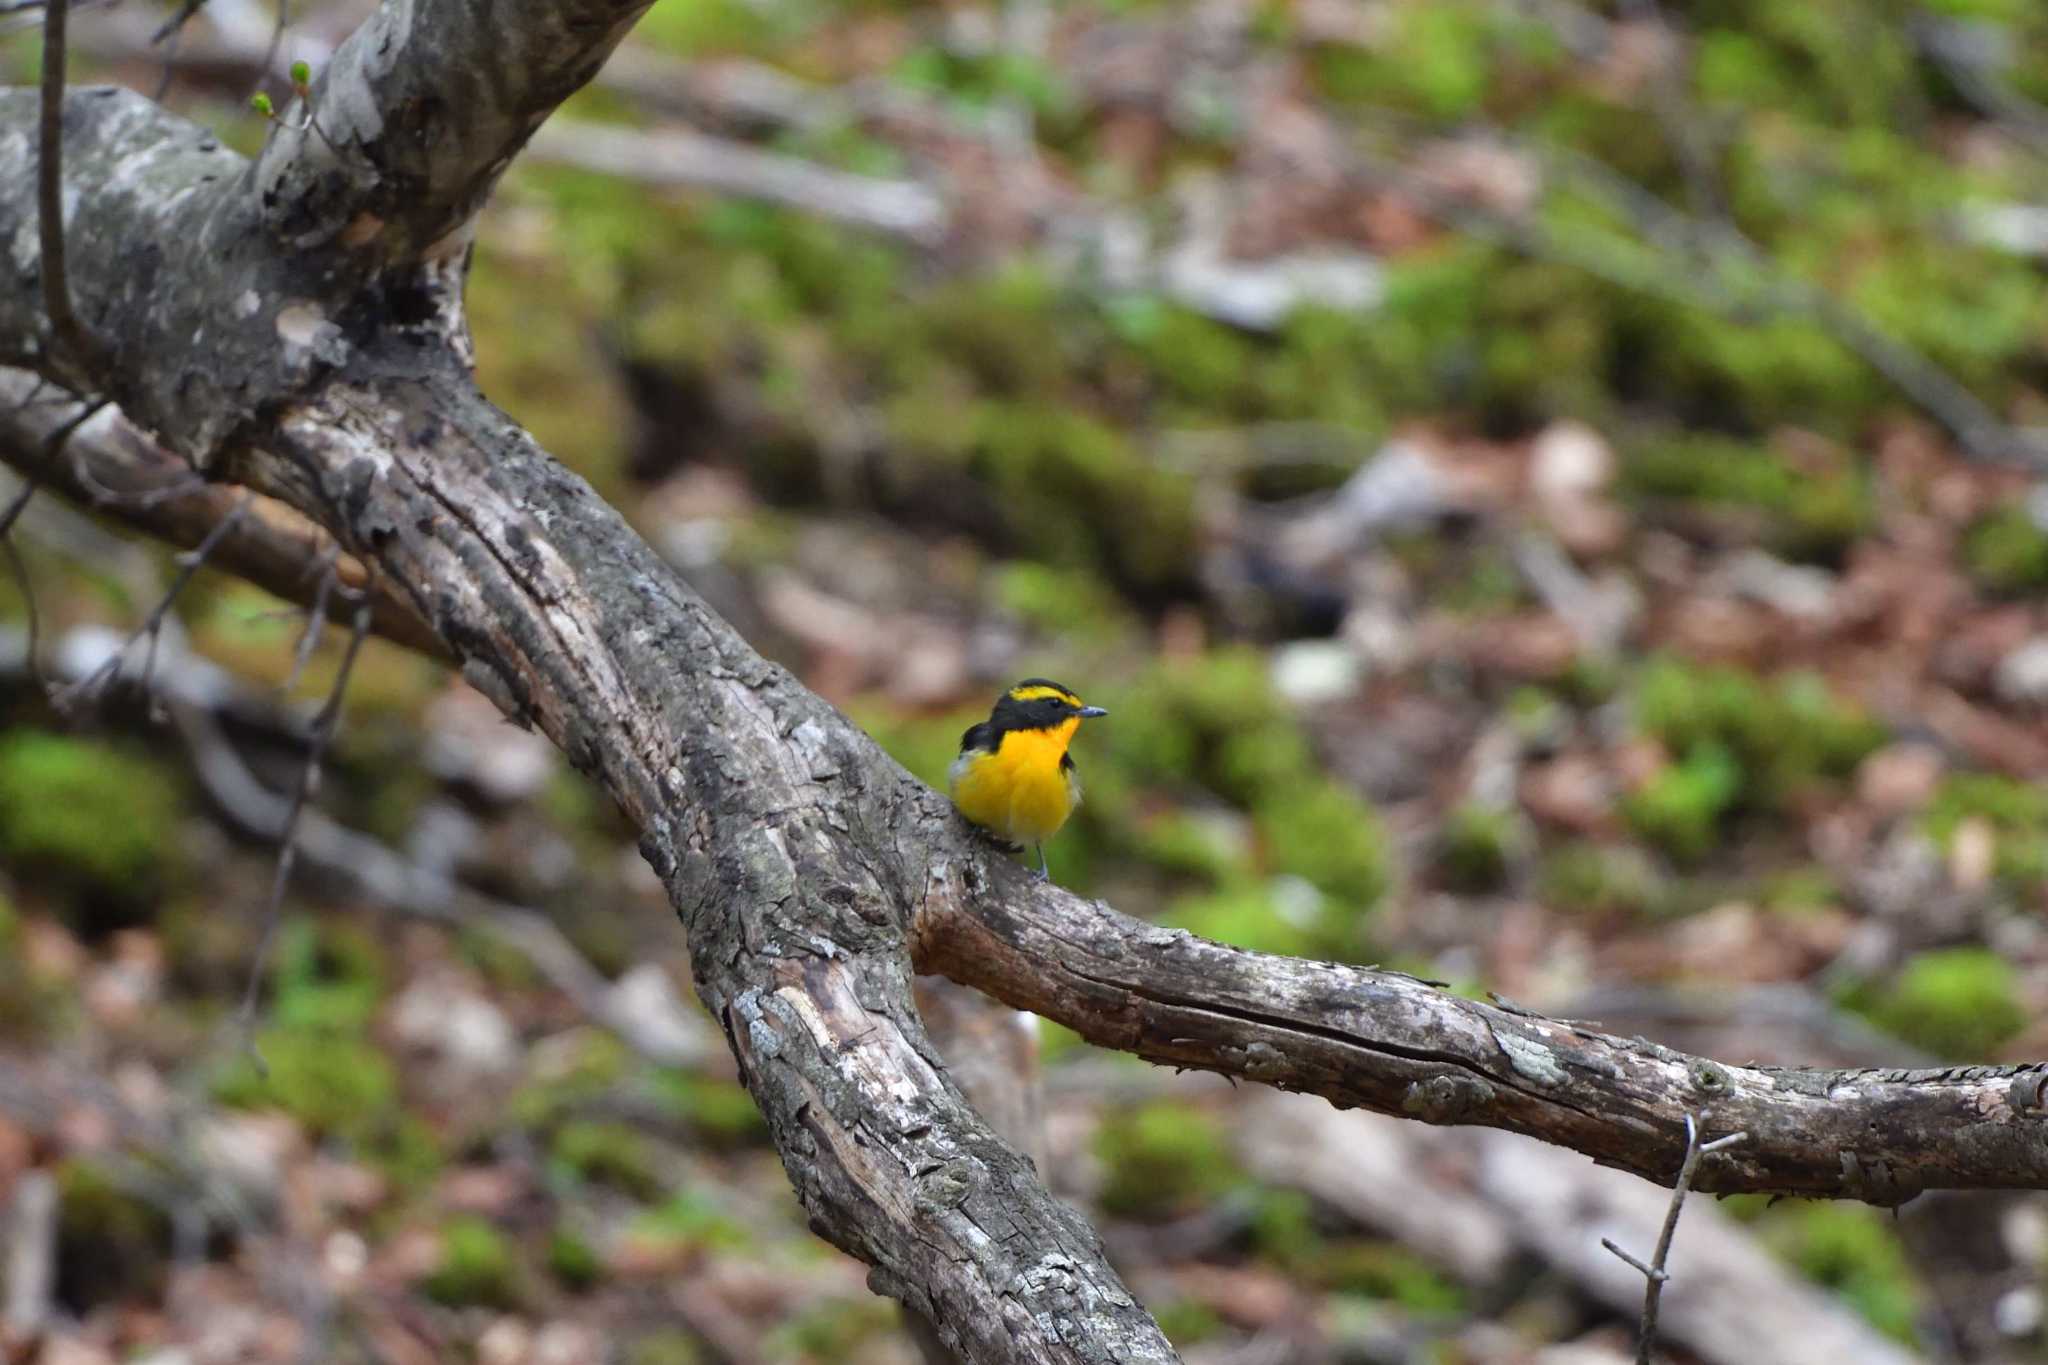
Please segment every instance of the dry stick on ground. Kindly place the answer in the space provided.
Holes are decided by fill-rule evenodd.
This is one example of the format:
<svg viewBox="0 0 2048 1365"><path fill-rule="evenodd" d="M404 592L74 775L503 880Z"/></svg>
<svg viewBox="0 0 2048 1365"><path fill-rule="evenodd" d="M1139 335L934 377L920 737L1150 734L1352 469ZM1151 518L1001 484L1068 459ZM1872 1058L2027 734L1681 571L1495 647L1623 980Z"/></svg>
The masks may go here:
<svg viewBox="0 0 2048 1365"><path fill-rule="evenodd" d="M21 1173L14 1181L11 1197L0 1209L0 1226L6 1230L0 1285L5 1285L5 1301L0 1303L0 1352L35 1341L49 1317L55 1294L59 1203L56 1179L48 1170L32 1169Z"/></svg>
<svg viewBox="0 0 2048 1365"><path fill-rule="evenodd" d="M310 92L328 140L279 127L253 164L138 95L73 91L72 193L99 230L74 243L73 282L120 343L105 386L129 416L198 468L293 503L400 592L509 718L539 727L618 802L687 928L698 992L721 1025L816 1231L872 1266L870 1283L934 1320L949 1349L978 1362L1168 1362L1173 1349L1113 1273L1096 1236L981 1119L937 1060L910 996L913 970L937 970L1122 1049L1440 1123L1479 1123L1531 1134L1664 1181L1683 1163L1685 1114L1703 1111L1754 1140L1695 1173L1697 1187L1849 1195L1891 1203L1929 1185L2048 1187L2041 1067L1961 1068L1935 1072L1774 1071L1720 1064L1451 996L1395 974L1255 954L1148 925L1048 886L981 847L943 798L910 777L846 719L746 646L581 479L555 462L474 387L459 292L473 214L533 126L589 75L642 9L637 0L414 0L381 8L333 55ZM32 102L0 90L0 236L15 240L33 208L23 193ZM0 355L41 326L33 300L0 287ZM157 253L147 297L132 291L135 256Z"/></svg>
<svg viewBox="0 0 2048 1365"><path fill-rule="evenodd" d="M1646 1277L1645 1295L1638 1335L1637 1365L1652 1365L1652 1353L1657 1333L1658 1313L1663 1287L1669 1277L1666 1267L1682 1207L1703 1157L1747 1141L1747 1133L1736 1132L1703 1144L1698 1117L1688 1114L1686 1118L1687 1152L1674 1185L1672 1197L1651 1261L1646 1264L1604 1236L1600 1241L1604 1248Z"/></svg>

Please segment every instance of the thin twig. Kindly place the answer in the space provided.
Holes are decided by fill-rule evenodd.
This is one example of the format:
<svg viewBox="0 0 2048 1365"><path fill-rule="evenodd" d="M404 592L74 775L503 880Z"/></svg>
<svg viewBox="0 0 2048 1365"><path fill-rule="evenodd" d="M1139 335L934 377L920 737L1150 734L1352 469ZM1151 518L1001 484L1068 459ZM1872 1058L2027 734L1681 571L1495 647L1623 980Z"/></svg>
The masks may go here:
<svg viewBox="0 0 2048 1365"><path fill-rule="evenodd" d="M307 612L305 625L294 651L293 664L280 692L288 694L294 690L310 661L326 625L329 601L340 581L334 567L339 555L338 546L334 546L313 566L320 576L314 597Z"/></svg>
<svg viewBox="0 0 2048 1365"><path fill-rule="evenodd" d="M301 768L279 840L279 850L273 879L263 915L262 925L239 1016L241 1037L260 1072L267 1068L254 1043L254 1030L264 966L282 913L283 900L295 859L297 827L308 800L318 787L322 759L338 727L348 681L373 619L367 594L359 594L354 611L351 636L325 704L314 719L307 756Z"/></svg>
<svg viewBox="0 0 2048 1365"><path fill-rule="evenodd" d="M275 66L289 22L289 0L275 0L276 10L272 32L269 44L250 93L251 98L260 90Z"/></svg>
<svg viewBox="0 0 2048 1365"><path fill-rule="evenodd" d="M69 0L45 0L38 159L38 195L40 270L44 307L59 354L50 358L62 365L75 366L88 373L97 367L97 345L73 310L66 266L62 184L63 105L66 80L66 30Z"/></svg>
<svg viewBox="0 0 2048 1365"><path fill-rule="evenodd" d="M47 1170L33 1169L23 1172L14 1183L13 1195L6 1205L5 1275L0 1277L6 1288L4 1303L0 1303L0 1336L23 1342L34 1341L46 1327L55 1300L59 1207L57 1179Z"/></svg>
<svg viewBox="0 0 2048 1365"><path fill-rule="evenodd" d="M160 76L156 87L152 94L152 99L159 104L163 103L175 78L179 46L184 33L181 26L171 34L163 52Z"/></svg>
<svg viewBox="0 0 2048 1365"><path fill-rule="evenodd" d="M44 481L47 469L60 456L73 433L108 403L107 399L85 402L76 413L50 432L43 442L41 463L25 475L20 491L0 515L0 542L23 597L27 632L27 660L29 675L40 693L47 694L49 690L40 665L40 613L26 562L12 538L13 528Z"/></svg>
<svg viewBox="0 0 2048 1365"><path fill-rule="evenodd" d="M181 0L179 8L155 30L151 37L151 44L159 43L174 37L205 4L207 0Z"/></svg>
<svg viewBox="0 0 2048 1365"><path fill-rule="evenodd" d="M1667 1264L1681 1210L1703 1156L1745 1142L1749 1134L1740 1131L1703 1144L1697 1116L1686 1114L1687 1146L1651 1262L1647 1264L1603 1236L1601 1246L1644 1276L1646 1283L1636 1354L1637 1365L1651 1365L1663 1287L1670 1277Z"/></svg>
<svg viewBox="0 0 2048 1365"><path fill-rule="evenodd" d="M126 642L88 675L63 690L52 700L59 710L69 712L85 701L95 699L118 673L135 641L147 637L149 644L141 682L145 690L149 689L157 642L167 618L178 597L214 549L239 522L251 503L246 493L193 550L177 556L178 572L148 616L131 634Z"/></svg>

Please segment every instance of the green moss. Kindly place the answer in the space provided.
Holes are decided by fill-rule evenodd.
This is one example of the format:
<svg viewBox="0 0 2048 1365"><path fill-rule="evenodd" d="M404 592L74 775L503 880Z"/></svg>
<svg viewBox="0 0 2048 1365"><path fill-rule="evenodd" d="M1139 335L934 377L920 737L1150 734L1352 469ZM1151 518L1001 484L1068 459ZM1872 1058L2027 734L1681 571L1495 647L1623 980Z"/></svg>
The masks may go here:
<svg viewBox="0 0 2048 1365"><path fill-rule="evenodd" d="M1176 1297L1156 1306L1154 1314L1160 1328L1174 1347L1185 1350L1218 1336L1224 1329L1224 1323L1214 1309L1196 1299L1185 1297Z"/></svg>
<svg viewBox="0 0 2048 1365"><path fill-rule="evenodd" d="M1072 642L1103 642L1119 640L1130 634L1137 625L1123 601L1098 576L1084 571L1028 561L1009 561L997 566L994 577L996 603L1022 619L1026 625L1054 638Z"/></svg>
<svg viewBox="0 0 2048 1365"><path fill-rule="evenodd" d="M659 49L684 57L735 55L769 56L800 34L804 7L754 4L744 0L660 0L641 18L635 36Z"/></svg>
<svg viewBox="0 0 2048 1365"><path fill-rule="evenodd" d="M1746 510L1760 518L1757 528L1773 548L1793 558L1835 560L1873 524L1874 507L1868 481L1857 466L1847 463L1823 472L1797 467L1768 448L1712 436L1686 435L1636 443L1627 449L1622 469L1622 488L1640 497Z"/></svg>
<svg viewBox="0 0 2048 1365"><path fill-rule="evenodd" d="M1144 460L1121 430L1082 411L1042 405L986 402L975 407L964 456L966 470L986 486L1012 537L1036 557L1074 566L1101 566L1135 589L1154 592L1186 585L1193 571L1194 523L1191 482ZM926 459L944 454L927 448Z"/></svg>
<svg viewBox="0 0 2048 1365"><path fill-rule="evenodd" d="M634 428L628 399L615 366L609 363L596 333L597 300L579 290L566 273L565 257L509 255L486 248L478 250L465 293L465 305L477 342L477 377L480 385L518 419L548 451L589 480L609 501L620 502L627 490L625 438ZM540 310L529 306L535 297L548 297L556 305Z"/></svg>
<svg viewBox="0 0 2048 1365"><path fill-rule="evenodd" d="M179 788L159 768L125 749L105 743L28 730L0 735L0 862L36 875L40 881L88 894L135 901L153 894L179 860L176 826L179 810Z"/></svg>
<svg viewBox="0 0 2048 1365"><path fill-rule="evenodd" d="M1764 1217L1764 1239L1787 1261L1812 1280L1837 1292L1881 1332L1903 1343L1917 1344L1917 1319L1923 1297L1891 1217L1881 1211L1858 1203L1808 1203Z"/></svg>
<svg viewBox="0 0 2048 1365"><path fill-rule="evenodd" d="M1725 815L1740 811L1777 811L1819 783L1846 778L1885 739L1886 730L1856 706L1834 698L1820 678L1800 673L1769 681L1735 668L1693 665L1667 656L1654 659L1640 675L1635 694L1635 715L1641 730L1661 740L1679 761L1630 800L1627 813L1638 830L1681 857L1698 857L1710 848Z"/></svg>
<svg viewBox="0 0 2048 1365"><path fill-rule="evenodd" d="M1632 847L1610 847L1584 842L1570 842L1545 854L1538 877L1539 897L1545 905L1558 910L1603 915L1638 915L1659 904L1664 892L1655 869L1641 852Z"/></svg>
<svg viewBox="0 0 2048 1365"><path fill-rule="evenodd" d="M1251 950L1291 956L1312 955L1326 914L1322 898L1313 889L1297 883L1295 888L1308 893L1304 898L1294 889L1262 881L1241 881L1206 892L1183 895L1170 901L1161 916L1161 922L1216 941Z"/></svg>
<svg viewBox="0 0 2048 1365"><path fill-rule="evenodd" d="M1272 871L1300 876L1337 901L1352 915L1362 914L1376 903L1387 885L1387 845L1385 832L1372 808L1354 793L1330 780L1320 778L1267 796L1256 812L1257 827Z"/></svg>
<svg viewBox="0 0 2048 1365"><path fill-rule="evenodd" d="M603 1262L595 1248L575 1230L565 1224L558 1224L550 1236L547 1248L547 1264L550 1274L565 1288L575 1292L588 1291L600 1283L604 1275Z"/></svg>
<svg viewBox="0 0 2048 1365"><path fill-rule="evenodd" d="M1691 748L1683 761L1667 766L1625 799L1622 810L1633 832L1682 862L1697 863L1718 843L1722 816L1733 809L1743 786L1743 771L1725 746L1707 741Z"/></svg>
<svg viewBox="0 0 2048 1365"><path fill-rule="evenodd" d="M2017 973L2009 962L1986 948L1959 947L1925 952L1909 960L1887 992L1869 988L1853 993L1848 1002L1902 1039L1950 1060L1973 1062L1993 1061L2000 1047L2025 1027L2028 1017L2019 997Z"/></svg>
<svg viewBox="0 0 2048 1365"><path fill-rule="evenodd" d="M767 1124L752 1096L737 1081L701 1076L679 1070L665 1069L656 1074L655 1087L669 1109L689 1126L699 1141L718 1149L759 1145L767 1140Z"/></svg>
<svg viewBox="0 0 2048 1365"><path fill-rule="evenodd" d="M382 1000L386 987L386 967L382 945L361 927L337 921L319 922L295 917L285 923L278 939L271 1020L277 1028L291 1031L359 1034L366 1028Z"/></svg>
<svg viewBox="0 0 2048 1365"><path fill-rule="evenodd" d="M212 1085L217 1102L241 1108L276 1108L293 1116L315 1133L364 1138L388 1123L398 1103L397 1077L389 1058L375 1046L356 1038L328 1033L273 1028L262 1031L254 1044L264 1063L260 1066L252 1059L237 1059Z"/></svg>
<svg viewBox="0 0 2048 1365"><path fill-rule="evenodd" d="M1966 534L1962 547L1963 559L1971 575L1986 588L1994 592L2012 594L2034 593L2048 587L2048 530L2039 525L2023 504L2007 503L1973 525Z"/></svg>
<svg viewBox="0 0 2048 1365"><path fill-rule="evenodd" d="M2035 883L2048 875L2048 791L2035 784L1990 773L1963 773L1948 775L1937 790L1923 818L1926 831L1946 849L1959 826L1968 818L1987 821L1996 837L1996 871L2002 877L2020 886Z"/></svg>
<svg viewBox="0 0 2048 1365"><path fill-rule="evenodd" d="M1504 883L1514 860L1527 841L1526 830L1516 810L1475 802L1467 802L1450 811L1438 836L1435 861L1439 878L1448 889L1469 893L1492 891Z"/></svg>
<svg viewBox="0 0 2048 1365"><path fill-rule="evenodd" d="M1186 783L1200 786L1247 809L1316 770L1306 740L1272 688L1264 659L1254 650L1231 647L1194 660L1159 665L1120 691L1100 735L1113 763L1142 783Z"/></svg>
<svg viewBox="0 0 2048 1365"><path fill-rule="evenodd" d="M1240 818L1230 814L1208 814L1178 808L1142 823L1137 834L1136 851L1146 864L1168 873L1198 878L1217 885L1243 878L1251 870L1249 842L1234 832Z"/></svg>
<svg viewBox="0 0 2048 1365"><path fill-rule="evenodd" d="M612 1091L626 1074L628 1054L623 1044L613 1035L589 1029L536 1056L544 1062L513 1097L508 1110L513 1121L525 1127L541 1127L554 1122L579 1106L590 1104Z"/></svg>
<svg viewBox="0 0 2048 1365"><path fill-rule="evenodd" d="M1773 873L1765 880L1759 898L1762 907L1774 913L1795 915L1839 905L1841 901L1840 889L1833 874L1822 865L1810 864L1783 869Z"/></svg>
<svg viewBox="0 0 2048 1365"><path fill-rule="evenodd" d="M635 1240L675 1250L716 1249L732 1250L751 1246L756 1240L755 1234L725 1211L711 1195L701 1191L685 1189L676 1192L663 1204L636 1217L628 1227L628 1236Z"/></svg>
<svg viewBox="0 0 2048 1365"><path fill-rule="evenodd" d="M1399 1246L1372 1241L1350 1240L1324 1246L1313 1273L1316 1281L1328 1289L1391 1302L1416 1315L1430 1317L1454 1317L1468 1310L1465 1289L1424 1260Z"/></svg>
<svg viewBox="0 0 2048 1365"><path fill-rule="evenodd" d="M1097 1200L1104 1211L1114 1216L1156 1221L1183 1215L1245 1181L1219 1124L1210 1114L1162 1100L1108 1116L1095 1136L1094 1148L1104 1167L1104 1181Z"/></svg>
<svg viewBox="0 0 2048 1365"><path fill-rule="evenodd" d="M440 1138L428 1122L417 1113L402 1111L376 1117L354 1140L355 1155L383 1175L401 1195L415 1195L425 1190L441 1173L447 1163Z"/></svg>
<svg viewBox="0 0 2048 1365"><path fill-rule="evenodd" d="M477 1306L511 1309L520 1303L522 1278L517 1253L509 1238L491 1223L478 1217L462 1215L448 1219L441 1228L442 1243L439 1263L420 1286L429 1297L449 1307Z"/></svg>
<svg viewBox="0 0 2048 1365"><path fill-rule="evenodd" d="M626 1365L702 1365L706 1357L695 1338L688 1333L677 1329L662 1329L638 1338L629 1345L625 1354Z"/></svg>
<svg viewBox="0 0 2048 1365"><path fill-rule="evenodd" d="M4 890L0 890L0 1039L36 1044L61 1028L65 1015L76 1008L76 990L72 983L42 978L33 972L18 951L19 916Z"/></svg>
<svg viewBox="0 0 2048 1365"><path fill-rule="evenodd" d="M764 1359L825 1362L851 1360L861 1356L864 1344L900 1333L901 1320L896 1306L877 1296L867 1295L856 1298L829 1299L801 1310L771 1330L762 1341Z"/></svg>
<svg viewBox="0 0 2048 1365"><path fill-rule="evenodd" d="M549 1142L549 1155L553 1166L578 1178L611 1186L637 1198L650 1199L660 1194L665 1185L658 1172L655 1151L644 1133L625 1123L591 1120L571 1120L560 1125Z"/></svg>

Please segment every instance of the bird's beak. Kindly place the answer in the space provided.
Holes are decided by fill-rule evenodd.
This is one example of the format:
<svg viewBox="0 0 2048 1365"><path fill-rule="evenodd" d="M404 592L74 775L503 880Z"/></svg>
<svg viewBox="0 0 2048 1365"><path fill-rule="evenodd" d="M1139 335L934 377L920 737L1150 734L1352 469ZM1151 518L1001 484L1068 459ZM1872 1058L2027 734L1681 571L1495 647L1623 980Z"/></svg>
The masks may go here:
<svg viewBox="0 0 2048 1365"><path fill-rule="evenodd" d="M1108 712L1103 708L1096 706L1085 706L1076 711L1077 716L1083 718L1093 718L1106 716Z"/></svg>

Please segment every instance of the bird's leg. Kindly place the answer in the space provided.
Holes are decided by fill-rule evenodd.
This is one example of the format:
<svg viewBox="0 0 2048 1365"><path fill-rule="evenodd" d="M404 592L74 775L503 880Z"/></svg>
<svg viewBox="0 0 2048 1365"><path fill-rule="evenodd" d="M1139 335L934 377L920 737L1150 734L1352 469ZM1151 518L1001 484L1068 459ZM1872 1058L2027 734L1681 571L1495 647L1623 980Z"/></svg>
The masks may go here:
<svg viewBox="0 0 2048 1365"><path fill-rule="evenodd" d="M1037 873L1037 878L1042 881L1049 881L1049 870L1042 842L1035 846L1038 852L1040 860L1040 867Z"/></svg>

